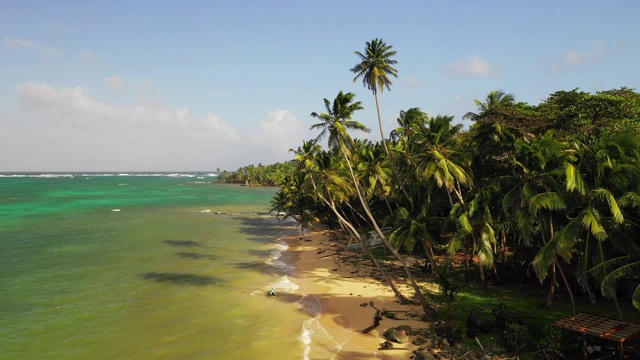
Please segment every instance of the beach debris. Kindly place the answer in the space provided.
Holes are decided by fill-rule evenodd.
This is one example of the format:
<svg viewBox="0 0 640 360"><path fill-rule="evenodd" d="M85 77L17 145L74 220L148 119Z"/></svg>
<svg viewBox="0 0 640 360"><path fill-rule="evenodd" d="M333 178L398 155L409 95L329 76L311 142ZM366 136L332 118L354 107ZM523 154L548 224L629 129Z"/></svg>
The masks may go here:
<svg viewBox="0 0 640 360"><path fill-rule="evenodd" d="M409 338L406 331L404 329L400 329L395 327L392 327L385 331L383 335L387 340L395 342L400 344L409 342Z"/></svg>
<svg viewBox="0 0 640 360"><path fill-rule="evenodd" d="M277 296L275 289L276 288L272 288L271 291L269 291L267 295L270 297L275 296L273 297Z"/></svg>
<svg viewBox="0 0 640 360"><path fill-rule="evenodd" d="M416 353L415 360L434 360L435 358L435 356L428 351L427 350L423 350Z"/></svg>
<svg viewBox="0 0 640 360"><path fill-rule="evenodd" d="M360 307L366 308L368 305L368 303L364 302L366 303L362 303L361 302Z"/></svg>
<svg viewBox="0 0 640 360"><path fill-rule="evenodd" d="M374 306L374 302L370 300L369 305L370 306L376 310L376 312L373 319L373 325L372 325L365 329L363 331L364 334L367 334L378 326L379 326L381 319L382 321L381 311Z"/></svg>
<svg viewBox="0 0 640 360"><path fill-rule="evenodd" d="M378 350L390 350L394 348L394 347L393 343L387 340L388 341L383 342Z"/></svg>

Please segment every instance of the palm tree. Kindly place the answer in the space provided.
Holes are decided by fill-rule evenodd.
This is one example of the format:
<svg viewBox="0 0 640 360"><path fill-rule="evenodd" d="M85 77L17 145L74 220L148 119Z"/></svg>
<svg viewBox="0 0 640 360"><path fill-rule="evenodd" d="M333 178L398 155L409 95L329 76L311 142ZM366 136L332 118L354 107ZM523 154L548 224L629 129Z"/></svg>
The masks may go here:
<svg viewBox="0 0 640 360"><path fill-rule="evenodd" d="M571 168L571 164L576 161L575 150L570 148L568 144L560 141L555 137L554 132L550 131L543 135L535 138L529 142L519 139L515 142L515 156L514 163L517 174L510 176L502 176L497 180L506 190L502 202L503 212L509 216L515 227L520 229L519 233L526 245L531 245L535 233L540 235L542 242L539 246L544 247L556 236L557 228L562 227L563 214L569 207L570 201L562 183L562 179L566 170ZM555 294L556 276L556 269L566 281L562 267L555 256L550 256L543 274L537 273L539 280L544 280L549 272L551 276L548 295L545 304L546 308L550 306ZM565 281L569 294L572 295L569 284ZM538 264L534 258L534 267Z"/></svg>
<svg viewBox="0 0 640 360"><path fill-rule="evenodd" d="M463 119L468 119L474 121L478 121L482 119L484 115L501 106L510 105L514 104L516 98L511 94L507 94L500 90L496 90L489 92L484 103L477 99L473 99L479 111L478 113L468 112L463 116Z"/></svg>
<svg viewBox="0 0 640 360"><path fill-rule="evenodd" d="M422 151L416 155L417 161L416 172L419 178L435 182L438 188L444 188L450 201L450 205L453 206L453 200L451 194L455 194L458 201L464 203L461 186L473 186L473 181L467 165L466 155L460 151L461 140L459 133L462 128L462 124L451 126L453 117L440 115L429 119L427 128L423 129L424 133L419 143L422 147Z"/></svg>
<svg viewBox="0 0 640 360"><path fill-rule="evenodd" d="M364 86L373 92L375 99L381 139L386 153L389 153L386 143L384 130L383 129L381 116L378 96L378 92L382 93L385 88L390 91L391 81L390 76L397 77L397 70L392 66L398 62L391 58L396 55L396 51L391 50L392 46L387 44L381 39L376 38L371 41L366 43L365 52L355 51L355 54L359 57L361 61L349 70L356 74L352 82L354 82L361 77Z"/></svg>
<svg viewBox="0 0 640 360"><path fill-rule="evenodd" d="M597 266L608 262L604 241L610 241L609 248L619 247L626 248L625 252L629 250L637 249L635 237L624 236L626 220L624 204L630 202L633 208L637 204L638 192L633 190L638 188L638 178L640 174L640 141L635 134L620 133L609 137L601 138L593 147L583 147L581 167L569 164L564 171L566 180L566 191L574 196L569 220L539 252L534 261L534 268L539 277L544 276L551 263L560 255L568 264L579 249L583 255L582 273L587 273L590 262ZM610 291L614 283L611 278L619 279L616 275L607 279L604 293L613 297L616 304L615 291ZM606 267L614 274L625 274L625 271L611 271L609 266L617 262L609 263ZM595 256L589 255L594 248L596 252ZM591 177L583 177L583 172ZM613 238L613 233L621 235ZM622 312L617 308L620 317ZM624 270L626 265L619 268Z"/></svg>
<svg viewBox="0 0 640 360"><path fill-rule="evenodd" d="M364 198L357 179L356 179L350 157L354 149L354 142L347 132L348 128L368 130L363 124L351 120L354 111L362 109L359 102L351 103L355 95L351 93L343 94L341 90L333 103L333 106L329 106L330 102L326 98L324 101L327 112L319 114L314 111L310 116L320 119L321 122L312 126L311 129L322 129L320 137L324 135L326 129L329 133L329 146L338 149L342 154L345 161L355 189L356 193L361 205L374 229L385 245L400 262L415 292L416 297L422 306L426 314L432 315L436 312L428 303L416 282L409 268L404 260L395 247L390 244L378 225L371 211L367 202Z"/></svg>

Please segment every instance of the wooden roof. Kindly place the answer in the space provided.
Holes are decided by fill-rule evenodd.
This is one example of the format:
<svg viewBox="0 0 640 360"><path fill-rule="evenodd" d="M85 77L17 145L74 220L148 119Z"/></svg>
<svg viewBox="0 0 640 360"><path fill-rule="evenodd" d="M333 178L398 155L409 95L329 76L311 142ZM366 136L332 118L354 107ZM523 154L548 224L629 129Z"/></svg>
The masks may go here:
<svg viewBox="0 0 640 360"><path fill-rule="evenodd" d="M554 321L550 324L553 326L612 341L621 344L631 338L636 337L640 337L640 325L633 323L621 320L612 319L584 313L579 313Z"/></svg>

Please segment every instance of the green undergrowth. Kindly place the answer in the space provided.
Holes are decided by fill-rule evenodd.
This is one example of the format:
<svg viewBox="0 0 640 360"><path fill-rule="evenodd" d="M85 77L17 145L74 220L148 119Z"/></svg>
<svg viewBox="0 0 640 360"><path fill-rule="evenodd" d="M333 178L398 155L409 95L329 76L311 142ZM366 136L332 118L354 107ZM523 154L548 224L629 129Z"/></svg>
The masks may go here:
<svg viewBox="0 0 640 360"><path fill-rule="evenodd" d="M483 347L485 352L518 354L520 359L536 359L550 356L551 344L551 322L573 314L570 300L562 294L557 294L550 309L540 305L546 298L546 291L538 284L502 286L480 286L476 283L450 279L456 286L455 298L447 300L442 292L429 295L429 301L440 310L436 319L462 332L463 341L468 348L480 350L480 346L475 339L467 336L467 318L473 311L479 322L486 320L496 322L496 314L502 314L509 324L505 330L494 329L490 334L479 332L475 336ZM583 297L576 297L577 311L613 318L617 318L614 302L600 297L595 304L591 304ZM578 347L579 335L555 329L558 357L562 358ZM624 317L632 321L640 321L640 314L629 304L621 304ZM436 274L431 281L438 282Z"/></svg>

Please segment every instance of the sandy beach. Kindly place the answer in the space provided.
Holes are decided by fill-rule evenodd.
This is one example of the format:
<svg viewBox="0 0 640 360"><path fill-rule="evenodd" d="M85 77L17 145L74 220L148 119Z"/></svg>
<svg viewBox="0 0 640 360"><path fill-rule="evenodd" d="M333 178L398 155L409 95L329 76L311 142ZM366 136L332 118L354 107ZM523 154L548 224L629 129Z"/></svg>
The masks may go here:
<svg viewBox="0 0 640 360"><path fill-rule="evenodd" d="M403 344L393 343L393 349L381 350L381 344L385 342L383 334L387 329L398 326L407 325L415 329L427 328L429 324L411 318L422 314L421 307L412 305L403 305L398 302L389 287L384 285L371 276L372 266L362 255L346 249L345 240L334 241L330 230L322 230L306 234L301 242L299 236L292 236L284 239L289 245L288 257L295 267L294 281L302 287L310 302L316 301L321 315L316 319L316 327L311 327L310 331L326 330L328 336L324 344L311 344L315 351L307 357L311 359L328 357L339 359L408 359L417 347L409 342ZM362 331L373 325L377 310L390 312L398 316L398 321L382 316L378 326L366 333ZM327 349L324 356L319 348L323 346ZM323 339L316 334L314 340ZM358 264L347 263L347 259Z"/></svg>

